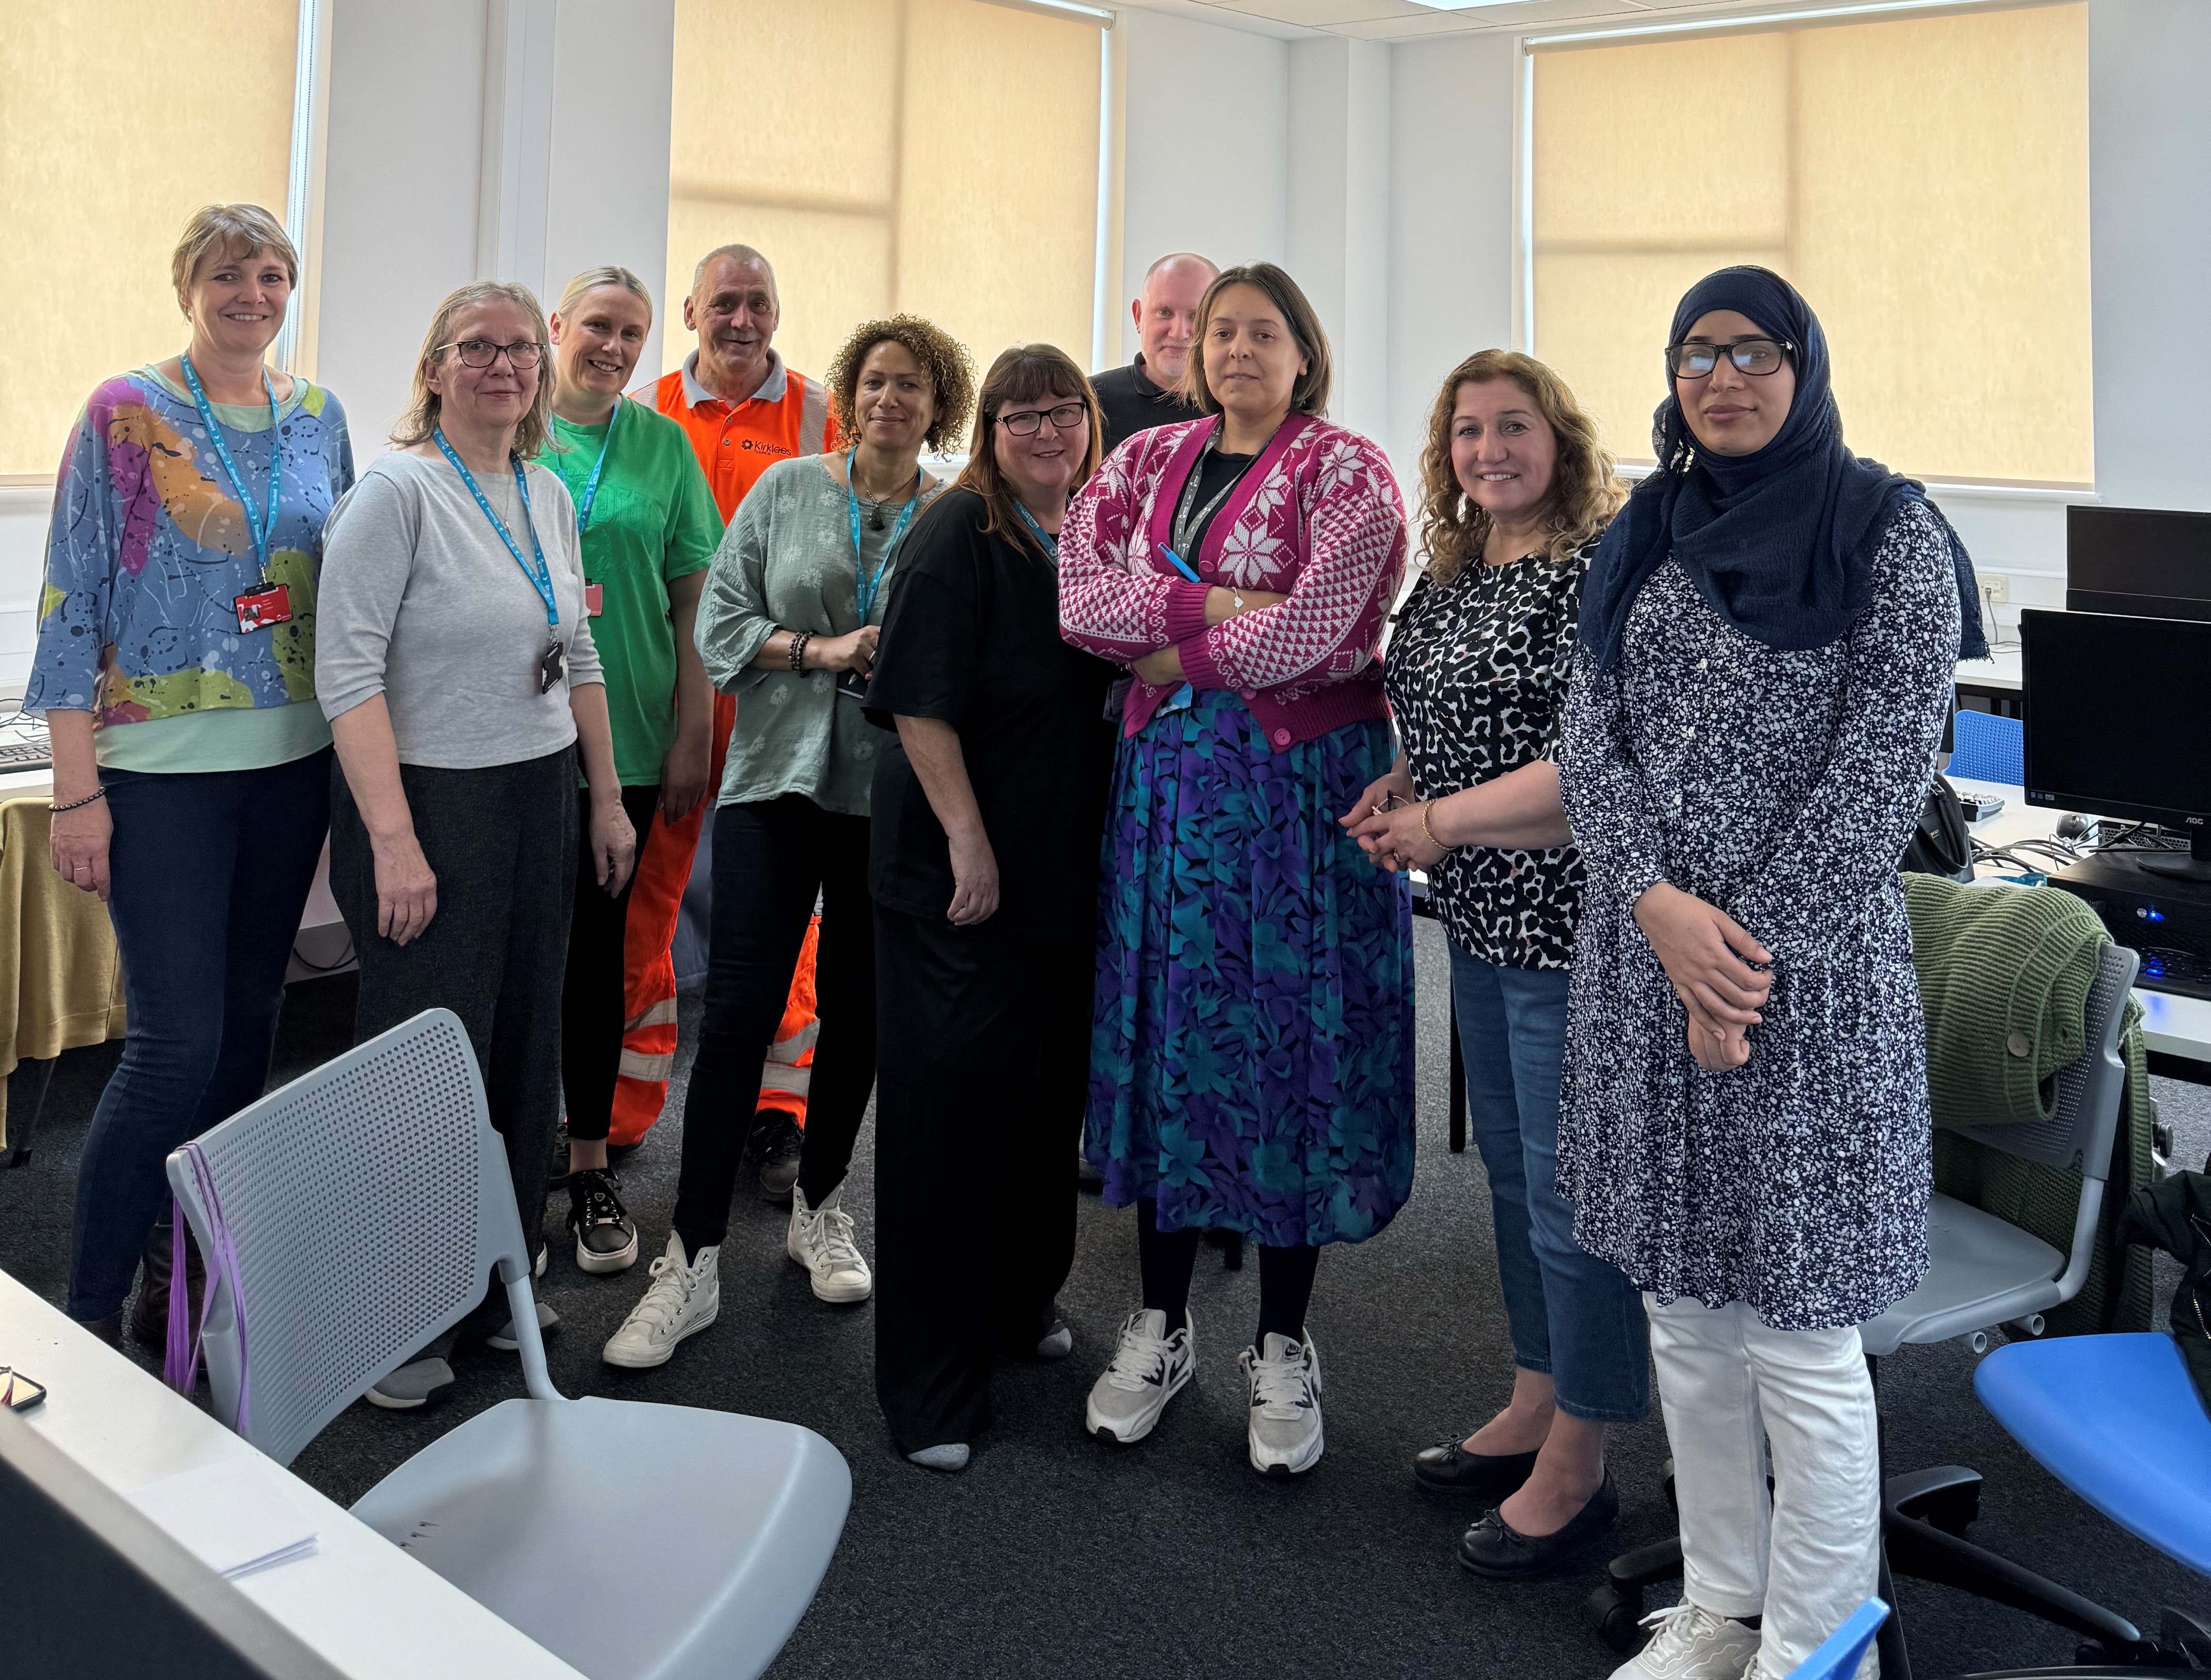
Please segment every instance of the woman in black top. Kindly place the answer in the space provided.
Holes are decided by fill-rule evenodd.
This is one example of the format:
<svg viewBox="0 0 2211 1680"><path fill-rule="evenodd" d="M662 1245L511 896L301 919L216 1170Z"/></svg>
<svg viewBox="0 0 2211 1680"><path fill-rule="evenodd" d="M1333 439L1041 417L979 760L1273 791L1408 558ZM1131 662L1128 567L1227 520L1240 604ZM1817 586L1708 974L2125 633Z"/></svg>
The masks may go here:
<svg viewBox="0 0 2211 1680"><path fill-rule="evenodd" d="M1620 1272L1575 1245L1572 1210L1555 1190L1556 1137L1572 940L1584 879L1561 811L1554 754L1567 686L1580 588L1589 552L1622 498L1608 458L1570 391L1548 367L1519 354L1487 349L1448 376L1432 409L1424 463L1426 571L1399 615L1384 677L1402 749L1396 766L1345 819L1383 866L1423 867L1449 943L1472 1127L1487 1172L1499 1273L1516 1365L1507 1407L1463 1441L1457 1434L1419 1453L1414 1472L1425 1485L1471 1493L1499 1508L1466 1534L1460 1559L1470 1571L1505 1578L1538 1573L1610 1523L1618 1502L1603 1468L1606 1427L1647 1412L1649 1354L1641 1302Z"/></svg>
<svg viewBox="0 0 2211 1680"><path fill-rule="evenodd" d="M1098 864L1114 741L1104 706L1113 668L1059 638L1056 538L1070 495L1098 465L1101 423L1096 402L1077 365L1055 347L1032 344L1003 353L984 381L968 468L915 529L893 583L867 702L870 715L898 733L875 771L869 885L876 905L878 1002L878 1396L899 1449L931 1470L960 1470L988 1414L988 1367L1000 1346L1056 1359L1073 1348L1054 1300L1073 1260L1076 1213L1065 1157L1082 1119L1087 1072Z"/></svg>

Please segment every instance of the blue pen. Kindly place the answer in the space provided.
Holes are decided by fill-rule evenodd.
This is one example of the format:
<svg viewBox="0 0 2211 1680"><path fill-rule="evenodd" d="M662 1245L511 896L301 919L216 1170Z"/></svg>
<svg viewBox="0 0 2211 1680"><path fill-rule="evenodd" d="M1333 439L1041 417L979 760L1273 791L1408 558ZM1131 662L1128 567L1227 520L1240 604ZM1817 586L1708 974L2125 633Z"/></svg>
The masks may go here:
<svg viewBox="0 0 2211 1680"><path fill-rule="evenodd" d="M1162 541L1157 545L1160 552L1187 581L1196 583L1203 582L1196 572L1185 560ZM1184 683L1161 708L1166 710L1185 709L1192 704L1193 692L1189 684Z"/></svg>

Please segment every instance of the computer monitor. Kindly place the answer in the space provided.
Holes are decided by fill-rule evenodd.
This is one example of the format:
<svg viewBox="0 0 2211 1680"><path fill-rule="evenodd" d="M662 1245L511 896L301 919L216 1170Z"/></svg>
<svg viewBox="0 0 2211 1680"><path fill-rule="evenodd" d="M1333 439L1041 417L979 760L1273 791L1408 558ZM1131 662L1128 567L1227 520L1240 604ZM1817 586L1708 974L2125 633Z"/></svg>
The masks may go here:
<svg viewBox="0 0 2211 1680"><path fill-rule="evenodd" d="M342 1680L340 1672L257 1604L11 1411L0 1406L0 1673L77 1680L129 1680L154 1673L167 1680Z"/></svg>
<svg viewBox="0 0 2211 1680"><path fill-rule="evenodd" d="M2135 860L2145 872L2195 880L2211 880L2211 746L2207 746L2206 721L2211 718L2211 622L2032 609L2022 612L2025 782L2027 803L2158 824L2190 835L2190 855Z"/></svg>
<svg viewBox="0 0 2211 1680"><path fill-rule="evenodd" d="M2067 508L2067 607L2071 611L2211 620L2211 514L2074 505Z"/></svg>

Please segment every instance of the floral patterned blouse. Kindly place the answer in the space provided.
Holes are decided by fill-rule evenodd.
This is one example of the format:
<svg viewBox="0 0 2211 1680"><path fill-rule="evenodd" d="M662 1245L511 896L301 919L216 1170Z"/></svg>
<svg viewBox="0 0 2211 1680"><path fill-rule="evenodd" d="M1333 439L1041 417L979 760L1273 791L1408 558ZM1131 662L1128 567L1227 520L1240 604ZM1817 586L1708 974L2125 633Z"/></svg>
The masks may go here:
<svg viewBox="0 0 2211 1680"><path fill-rule="evenodd" d="M1572 667L1579 592L1594 542L1563 560L1533 554L1499 567L1473 562L1448 586L1424 575L1401 610L1384 665L1385 686L1417 797L1440 798L1554 756ZM1427 872L1433 906L1454 946L1498 968L1567 969L1584 880L1579 853L1572 843L1543 850L1472 846L1452 850Z"/></svg>

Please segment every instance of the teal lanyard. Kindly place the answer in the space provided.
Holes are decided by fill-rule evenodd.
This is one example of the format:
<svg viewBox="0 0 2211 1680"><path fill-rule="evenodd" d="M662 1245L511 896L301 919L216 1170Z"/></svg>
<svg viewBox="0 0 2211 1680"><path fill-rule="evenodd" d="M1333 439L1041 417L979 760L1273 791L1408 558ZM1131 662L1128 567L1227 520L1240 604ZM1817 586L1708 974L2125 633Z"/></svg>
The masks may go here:
<svg viewBox="0 0 2211 1680"><path fill-rule="evenodd" d="M545 607L548 626L558 628L558 619L554 587L548 567L535 531L524 468L518 456L509 455L527 526L531 536L535 567L524 559L509 529L490 505L469 468L445 439L441 428L433 430L433 438L443 455L456 469L517 563L533 583Z"/></svg>
<svg viewBox="0 0 2211 1680"><path fill-rule="evenodd" d="M621 397L617 396L598 456L577 504L579 533L588 530L596 499L622 404Z"/></svg>
<svg viewBox="0 0 2211 1680"><path fill-rule="evenodd" d="M269 397L271 421L268 503L265 519L258 514L187 353L180 358L185 379L221 464L243 510L259 572L266 579L270 546L278 517L281 486L281 460L278 404L269 372L263 369L264 385Z"/></svg>
<svg viewBox="0 0 2211 1680"><path fill-rule="evenodd" d="M1015 499L1014 505L1016 513L1043 549L1047 558L1056 565L1057 548L1057 538L1045 530L1025 505Z"/></svg>
<svg viewBox="0 0 2211 1680"><path fill-rule="evenodd" d="M867 625L872 603L881 582L890 568L900 536L921 499L918 485L893 525L874 577L868 577L861 548L861 519L858 499L851 480L857 445L847 455L847 493L851 538L855 552L857 604L860 625Z"/></svg>

